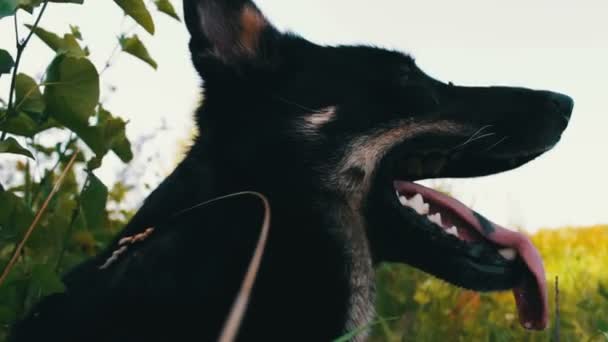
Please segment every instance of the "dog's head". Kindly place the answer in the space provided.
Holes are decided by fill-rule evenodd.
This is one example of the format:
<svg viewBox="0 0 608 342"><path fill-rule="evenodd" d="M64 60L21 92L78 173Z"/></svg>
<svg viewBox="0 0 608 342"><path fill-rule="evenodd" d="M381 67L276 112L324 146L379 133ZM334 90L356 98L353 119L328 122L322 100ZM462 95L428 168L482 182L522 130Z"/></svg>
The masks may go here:
<svg viewBox="0 0 608 342"><path fill-rule="evenodd" d="M213 146L219 158L233 166L245 184L259 185L264 190L293 196L315 190L333 193L364 218L374 255L381 255L384 260L404 261L459 286L477 290L498 290L514 288L522 322L527 328L543 328L547 322L546 293L543 266L537 251L526 237L498 226L450 197L412 182L432 178L484 176L517 168L552 148L559 140L570 118L574 102L568 97L554 92L502 87L463 87L433 79L420 70L412 58L402 53L364 46L325 47L317 45L295 35L278 32L250 0L184 0L186 22L192 37L190 44L193 62L205 83L205 103L198 116L203 138ZM268 184L280 184L278 190Z"/></svg>

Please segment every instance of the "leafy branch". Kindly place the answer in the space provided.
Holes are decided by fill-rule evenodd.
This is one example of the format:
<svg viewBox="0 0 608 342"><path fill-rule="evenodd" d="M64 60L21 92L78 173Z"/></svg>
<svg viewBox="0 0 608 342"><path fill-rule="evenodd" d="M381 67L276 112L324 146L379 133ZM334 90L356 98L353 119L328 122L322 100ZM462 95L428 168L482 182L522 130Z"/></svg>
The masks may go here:
<svg viewBox="0 0 608 342"><path fill-rule="evenodd" d="M14 104L14 96L16 88L16 81L20 62L24 51L35 31L31 30L23 42L20 43L18 29L18 17L16 12L14 15L14 24L16 43L16 48L17 50L13 69L9 95L7 112L6 116L1 119L0 122L1 123L10 118L15 116L17 112L15 111ZM48 5L49 0L44 0L42 7L32 27L35 28L39 25L41 19ZM6 139L7 132L5 129L0 136L0 142Z"/></svg>
<svg viewBox="0 0 608 342"><path fill-rule="evenodd" d="M4 282L15 265L24 247L46 210L51 200L59 190L64 181L66 176L73 166L81 150L77 150L72 156L70 160L49 194L41 207L38 211L33 221L27 230L24 236L15 249L12 257L7 265L4 269L2 274L0 277L0 287Z"/></svg>
<svg viewBox="0 0 608 342"><path fill-rule="evenodd" d="M16 55L0 47L0 74L10 79L5 100L0 99L0 158L8 153L26 156L31 159L2 162L0 192L0 341L4 341L11 324L22 317L44 296L65 290L60 274L100 250L124 225L134 212L124 202L132 188L124 179L118 181L109 189L92 172L102 165L105 156L111 152L125 163L132 161L133 149L126 133L127 121L113 114L102 105L100 87L103 72L114 63L114 58L122 51L156 68L155 62L134 30L139 26L151 34L155 31L155 16L151 9L156 4L157 13L163 13L180 21L169 0L109 0L124 11L124 17L133 19L136 24L125 31L121 25L116 44L107 62L98 69L90 60L90 52L77 25L71 25L66 33L60 35L40 27L43 15L48 16L48 3L69 3L86 6L85 0L0 0L0 19L11 16L16 48ZM30 41L34 35L55 53L39 79L32 77L22 71L25 50L31 51ZM24 25L30 32L20 31L22 13L16 13L20 8L32 14L32 25ZM86 172L86 177L79 177L81 172Z"/></svg>

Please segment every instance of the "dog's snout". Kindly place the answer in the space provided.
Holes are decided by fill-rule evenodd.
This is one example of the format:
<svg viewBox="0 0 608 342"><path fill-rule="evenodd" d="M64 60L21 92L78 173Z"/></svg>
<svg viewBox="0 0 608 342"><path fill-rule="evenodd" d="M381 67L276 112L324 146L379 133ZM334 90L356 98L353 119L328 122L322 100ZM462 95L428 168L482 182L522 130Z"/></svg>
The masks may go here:
<svg viewBox="0 0 608 342"><path fill-rule="evenodd" d="M566 95L560 93L550 92L546 92L548 105L552 109L551 111L558 115L565 120L564 125L568 124L570 120L574 106L574 102L572 98Z"/></svg>

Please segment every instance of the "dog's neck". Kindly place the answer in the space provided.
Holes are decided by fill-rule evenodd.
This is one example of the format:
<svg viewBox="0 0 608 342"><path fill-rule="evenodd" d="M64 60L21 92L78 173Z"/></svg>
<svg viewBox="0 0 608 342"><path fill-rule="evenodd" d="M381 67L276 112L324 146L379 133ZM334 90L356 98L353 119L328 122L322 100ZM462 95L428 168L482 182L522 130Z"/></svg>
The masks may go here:
<svg viewBox="0 0 608 342"><path fill-rule="evenodd" d="M320 206L323 210L322 214L330 221L328 227L335 227L330 233L343 242L347 271L349 275L349 286L351 293L350 300L348 304L348 314L345 328L347 332L362 328L368 325L375 315L375 276L369 242L367 237L364 217L360 214L361 212L352 207L349 202L343 199L328 200ZM357 337L352 341L365 341L366 333Z"/></svg>

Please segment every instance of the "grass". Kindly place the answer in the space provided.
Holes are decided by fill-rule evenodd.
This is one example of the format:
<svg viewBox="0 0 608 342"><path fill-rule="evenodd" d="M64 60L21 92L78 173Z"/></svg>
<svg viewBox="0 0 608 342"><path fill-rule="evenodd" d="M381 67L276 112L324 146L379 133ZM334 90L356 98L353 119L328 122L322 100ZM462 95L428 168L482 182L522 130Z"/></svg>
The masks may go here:
<svg viewBox="0 0 608 342"><path fill-rule="evenodd" d="M377 274L378 292L378 312L381 317L401 317L397 320L383 323L374 327L371 341L404 341L408 340L435 341L550 341L557 339L551 335L557 323L553 313L549 329L542 332L530 332L521 328L518 321L514 300L510 293L481 294L456 288L410 267L399 265L383 265ZM553 284L555 277L559 276L559 341L608 341L608 273L604 270L608 263L608 226L596 226L586 228L572 227L555 230L541 230L532 237L543 257L547 273L548 284ZM550 311L554 313L555 291L550 290Z"/></svg>

